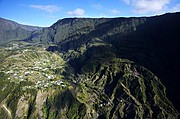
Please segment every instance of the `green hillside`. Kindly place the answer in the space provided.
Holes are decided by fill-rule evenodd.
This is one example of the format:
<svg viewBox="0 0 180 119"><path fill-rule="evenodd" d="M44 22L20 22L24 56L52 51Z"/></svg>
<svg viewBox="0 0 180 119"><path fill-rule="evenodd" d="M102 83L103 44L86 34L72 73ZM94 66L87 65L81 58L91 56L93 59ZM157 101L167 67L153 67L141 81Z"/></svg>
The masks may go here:
<svg viewBox="0 0 180 119"><path fill-rule="evenodd" d="M110 119L178 119L180 109L179 84L179 76L180 72L179 65L179 53L180 49L179 45L180 31L179 27L180 13L172 13L153 17L129 18L68 18L60 20L55 23L50 27L44 28L29 27L20 25L20 31L17 23L3 19L3 23L0 22L1 29L0 30L1 34L0 61L0 118L17 119ZM12 24L9 32L9 28L7 24ZM8 33L15 35L8 35Z"/></svg>

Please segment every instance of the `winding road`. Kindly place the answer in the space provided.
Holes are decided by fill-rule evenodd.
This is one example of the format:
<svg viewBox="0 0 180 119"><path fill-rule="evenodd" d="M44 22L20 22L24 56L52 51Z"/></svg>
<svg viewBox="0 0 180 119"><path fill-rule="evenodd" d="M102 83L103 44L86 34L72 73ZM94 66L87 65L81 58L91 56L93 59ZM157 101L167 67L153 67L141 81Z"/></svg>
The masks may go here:
<svg viewBox="0 0 180 119"><path fill-rule="evenodd" d="M7 112L9 119L13 119L12 118L11 112L5 105L4 103L1 107Z"/></svg>
<svg viewBox="0 0 180 119"><path fill-rule="evenodd" d="M6 99L10 96L8 95L0 104L0 106L3 110L4 108L4 110L7 114L9 118L7 119L12 119L12 117L11 110L7 108L7 106L5 102L6 102Z"/></svg>

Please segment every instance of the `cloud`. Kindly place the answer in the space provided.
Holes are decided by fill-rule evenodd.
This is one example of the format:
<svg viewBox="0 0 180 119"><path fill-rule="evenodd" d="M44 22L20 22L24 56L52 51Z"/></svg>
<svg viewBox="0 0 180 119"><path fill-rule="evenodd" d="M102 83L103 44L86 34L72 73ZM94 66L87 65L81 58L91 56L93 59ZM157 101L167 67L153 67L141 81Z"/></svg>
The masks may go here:
<svg viewBox="0 0 180 119"><path fill-rule="evenodd" d="M113 15L117 15L121 13L119 10L113 9L111 11L110 9L110 13Z"/></svg>
<svg viewBox="0 0 180 119"><path fill-rule="evenodd" d="M172 9L173 12L180 12L180 4L176 4Z"/></svg>
<svg viewBox="0 0 180 119"><path fill-rule="evenodd" d="M129 4L130 4L131 0L122 0L124 3Z"/></svg>
<svg viewBox="0 0 180 119"><path fill-rule="evenodd" d="M38 9L48 13L53 13L57 12L62 8L57 6L58 5L30 5L31 8Z"/></svg>
<svg viewBox="0 0 180 119"><path fill-rule="evenodd" d="M148 13L156 13L162 11L166 8L167 4L169 4L170 0L121 0L124 2L129 5L132 5L134 8L134 12L137 13L141 14Z"/></svg>
<svg viewBox="0 0 180 119"><path fill-rule="evenodd" d="M76 8L76 9L72 11L68 11L67 14L70 16L84 16L85 14L85 10L80 8Z"/></svg>
<svg viewBox="0 0 180 119"><path fill-rule="evenodd" d="M95 4L91 4L92 7L99 10L103 8L103 6L99 3Z"/></svg>

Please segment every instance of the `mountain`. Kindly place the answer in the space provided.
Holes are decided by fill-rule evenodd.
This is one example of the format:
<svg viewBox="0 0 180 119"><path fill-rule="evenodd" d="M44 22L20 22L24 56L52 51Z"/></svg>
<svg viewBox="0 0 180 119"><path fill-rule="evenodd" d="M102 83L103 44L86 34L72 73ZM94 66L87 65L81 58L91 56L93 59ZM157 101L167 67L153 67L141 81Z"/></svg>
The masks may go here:
<svg viewBox="0 0 180 119"><path fill-rule="evenodd" d="M23 39L30 36L31 34L31 32L38 30L42 29L40 28L42 27L38 27L32 26L22 25L12 21L4 19L5 18L0 18L0 44L5 44L13 40L18 40Z"/></svg>
<svg viewBox="0 0 180 119"><path fill-rule="evenodd" d="M114 54L119 58L123 58L128 59L137 63L147 68L160 77L165 86L168 87L167 92L168 97L176 104L178 109L180 106L178 103L180 99L179 95L180 95L179 91L180 89L178 85L180 82L179 78L180 70L180 54L178 53L180 50L180 40L179 42L180 37L179 32L180 34L180 23L178 22L180 19L180 13L171 13L153 17L131 18L104 18L96 19L76 18L72 18L64 19L60 20L54 24L50 28L46 28L42 30L38 34L34 34L36 37L31 38L27 40L36 42L40 41L45 43L51 43L57 46L51 46L47 49L55 51L56 50L67 53L68 51L73 50L78 51L76 52L81 52L82 46L85 48L89 48L91 44L103 43L107 43L112 45L112 49ZM80 64L79 67L74 68L76 69L81 69ZM77 63L73 61L75 67Z"/></svg>
<svg viewBox="0 0 180 119"><path fill-rule="evenodd" d="M164 15L149 17L113 18L68 18L59 20L50 27L37 29L35 27L29 28L21 27L22 31L18 31L18 27L9 29L13 33L24 33L23 37L16 36L18 40L7 38L6 45L0 47L0 78L1 76L0 85L0 118L37 118L44 119L67 118L88 118L111 119L121 118L125 119L162 118L166 118L177 119L179 114L180 87L178 86L180 83L179 77L180 71L179 67L180 35L180 22L180 13L169 13ZM2 37L7 37L5 31ZM2 29L8 29L7 25ZM15 27L17 25L10 25ZM15 24L14 22L9 22Z"/></svg>

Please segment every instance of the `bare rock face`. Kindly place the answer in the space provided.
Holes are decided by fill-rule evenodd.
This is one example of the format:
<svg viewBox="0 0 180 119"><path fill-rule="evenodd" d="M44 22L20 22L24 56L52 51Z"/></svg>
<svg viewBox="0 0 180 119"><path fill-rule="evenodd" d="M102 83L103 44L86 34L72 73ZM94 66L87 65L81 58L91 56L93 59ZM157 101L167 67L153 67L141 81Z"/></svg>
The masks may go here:
<svg viewBox="0 0 180 119"><path fill-rule="evenodd" d="M43 106L44 102L45 103L48 96L47 92L46 91L44 92L38 91L37 94L35 103L36 105L35 104L36 111L35 116L36 114L38 118L39 117L41 119L43 119L43 111L42 113Z"/></svg>
<svg viewBox="0 0 180 119"><path fill-rule="evenodd" d="M30 104L29 106L29 104L28 97L29 99L31 95L28 95L27 93L26 97L24 96L20 97L19 101L18 101L16 113L16 118L22 119L26 117L27 117Z"/></svg>

